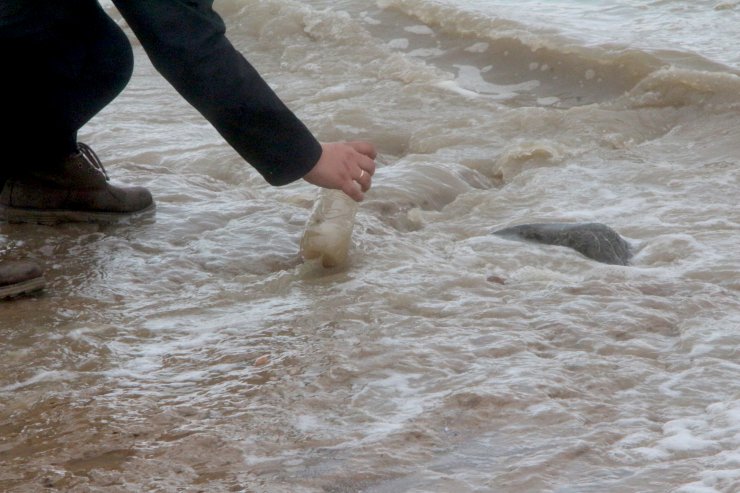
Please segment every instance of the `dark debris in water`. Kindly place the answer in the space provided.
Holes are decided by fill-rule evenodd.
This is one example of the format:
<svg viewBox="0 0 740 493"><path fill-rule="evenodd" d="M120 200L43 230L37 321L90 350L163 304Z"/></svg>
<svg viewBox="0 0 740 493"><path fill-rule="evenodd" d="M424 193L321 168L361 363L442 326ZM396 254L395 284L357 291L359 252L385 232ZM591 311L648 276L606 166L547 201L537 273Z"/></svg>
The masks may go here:
<svg viewBox="0 0 740 493"><path fill-rule="evenodd" d="M610 227L600 223L536 223L515 226L496 231L492 234L507 238L568 247L572 248L587 257L602 263L616 265L628 265L632 255L631 245Z"/></svg>

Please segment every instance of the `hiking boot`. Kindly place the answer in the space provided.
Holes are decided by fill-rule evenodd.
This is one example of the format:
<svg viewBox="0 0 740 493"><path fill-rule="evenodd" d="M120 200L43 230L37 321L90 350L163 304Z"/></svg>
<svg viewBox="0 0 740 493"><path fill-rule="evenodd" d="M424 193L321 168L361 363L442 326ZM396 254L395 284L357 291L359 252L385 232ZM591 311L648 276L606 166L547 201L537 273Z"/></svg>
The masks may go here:
<svg viewBox="0 0 740 493"><path fill-rule="evenodd" d="M34 263L27 261L2 261L0 264L0 300L42 289L45 285L45 281L40 267Z"/></svg>
<svg viewBox="0 0 740 493"><path fill-rule="evenodd" d="M0 193L0 220L17 223L55 224L62 222L88 222L109 223L155 209L150 191L141 187L122 187L110 184L108 176L101 162L91 148L80 142L78 152L65 159L61 167L52 171L34 171L22 177L7 179Z"/></svg>

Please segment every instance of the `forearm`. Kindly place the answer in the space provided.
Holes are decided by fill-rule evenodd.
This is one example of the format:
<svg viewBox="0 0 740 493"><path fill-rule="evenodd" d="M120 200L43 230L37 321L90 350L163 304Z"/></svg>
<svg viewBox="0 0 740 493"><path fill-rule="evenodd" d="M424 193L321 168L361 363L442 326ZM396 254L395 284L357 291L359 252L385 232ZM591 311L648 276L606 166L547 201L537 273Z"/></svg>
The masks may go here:
<svg viewBox="0 0 740 493"><path fill-rule="evenodd" d="M280 100L257 72L231 44L225 36L225 28L222 20L211 8L213 2L208 0L114 0L115 4L143 46L155 67L185 99L203 114L235 150L261 173L268 182L274 185L286 184L302 177L312 169L321 155L321 146L306 127Z"/></svg>

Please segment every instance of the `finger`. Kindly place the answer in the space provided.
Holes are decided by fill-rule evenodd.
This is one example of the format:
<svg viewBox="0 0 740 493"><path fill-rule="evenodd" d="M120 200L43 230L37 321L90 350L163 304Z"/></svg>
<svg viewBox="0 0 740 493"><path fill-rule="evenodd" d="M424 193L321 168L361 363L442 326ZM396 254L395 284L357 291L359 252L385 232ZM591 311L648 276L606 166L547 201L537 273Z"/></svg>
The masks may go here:
<svg viewBox="0 0 740 493"><path fill-rule="evenodd" d="M372 177L370 173L366 172L365 170L361 170L360 175L354 179L360 186L363 192L367 192L371 186Z"/></svg>
<svg viewBox="0 0 740 493"><path fill-rule="evenodd" d="M374 159L368 157L362 156L363 157L362 161L360 165L362 169L363 169L372 176L375 174L376 168L376 164L374 160Z"/></svg>
<svg viewBox="0 0 740 493"><path fill-rule="evenodd" d="M342 187L342 191L351 198L357 202L361 202L364 198L364 195L362 191L356 184L354 180L348 180L350 181L345 181Z"/></svg>
<svg viewBox="0 0 740 493"><path fill-rule="evenodd" d="M372 143L365 141L351 141L345 143L350 146L360 153L368 157L372 160L376 159L377 153L375 147Z"/></svg>
<svg viewBox="0 0 740 493"><path fill-rule="evenodd" d="M365 191L369 188L372 177L375 172L376 168L375 162L370 158L362 154L354 153L352 162L347 162L347 168L353 170L349 172L349 177L361 185L364 191Z"/></svg>

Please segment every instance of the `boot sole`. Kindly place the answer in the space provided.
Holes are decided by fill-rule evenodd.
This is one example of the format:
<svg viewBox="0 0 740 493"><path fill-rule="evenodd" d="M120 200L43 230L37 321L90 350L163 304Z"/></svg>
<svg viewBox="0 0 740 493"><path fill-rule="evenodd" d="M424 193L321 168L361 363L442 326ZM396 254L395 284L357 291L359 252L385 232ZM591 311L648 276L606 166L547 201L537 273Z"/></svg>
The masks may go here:
<svg viewBox="0 0 740 493"><path fill-rule="evenodd" d="M63 223L90 223L107 224L116 223L144 216L149 215L155 211L155 203L146 208L139 211L126 213L61 210L29 209L18 208L5 206L0 205L0 220L10 223L26 223L48 225L53 225Z"/></svg>
<svg viewBox="0 0 740 493"><path fill-rule="evenodd" d="M46 283L44 277L43 276L35 278L23 282L5 286L0 286L0 300L13 297L24 294L30 293L41 290L45 287Z"/></svg>

